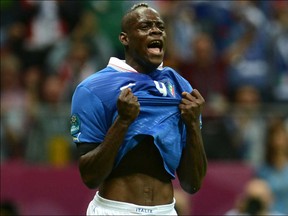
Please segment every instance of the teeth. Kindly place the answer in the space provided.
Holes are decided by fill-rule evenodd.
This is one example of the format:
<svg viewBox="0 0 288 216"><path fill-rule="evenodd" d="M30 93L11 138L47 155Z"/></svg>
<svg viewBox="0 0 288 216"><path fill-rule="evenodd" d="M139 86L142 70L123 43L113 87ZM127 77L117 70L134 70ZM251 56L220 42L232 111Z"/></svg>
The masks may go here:
<svg viewBox="0 0 288 216"><path fill-rule="evenodd" d="M159 41L154 41L150 43L152 44L150 45L157 45L161 46L161 42Z"/></svg>

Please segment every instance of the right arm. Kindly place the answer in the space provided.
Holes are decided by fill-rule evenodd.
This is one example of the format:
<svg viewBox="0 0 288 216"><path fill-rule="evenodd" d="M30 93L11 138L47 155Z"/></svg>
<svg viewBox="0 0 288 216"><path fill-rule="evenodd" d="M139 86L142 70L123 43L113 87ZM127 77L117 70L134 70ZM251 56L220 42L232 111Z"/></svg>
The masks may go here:
<svg viewBox="0 0 288 216"><path fill-rule="evenodd" d="M100 143L97 147L87 151L87 146L92 144L81 144L77 145L80 154L79 163L79 168L82 179L86 186L90 188L97 188L108 176L111 172L113 168L115 159L118 153L118 151L124 139L130 125L137 117L140 111L140 106L137 97L133 95L132 91L128 88L123 90L120 95L117 101L118 116L112 125L109 129L102 143Z"/></svg>

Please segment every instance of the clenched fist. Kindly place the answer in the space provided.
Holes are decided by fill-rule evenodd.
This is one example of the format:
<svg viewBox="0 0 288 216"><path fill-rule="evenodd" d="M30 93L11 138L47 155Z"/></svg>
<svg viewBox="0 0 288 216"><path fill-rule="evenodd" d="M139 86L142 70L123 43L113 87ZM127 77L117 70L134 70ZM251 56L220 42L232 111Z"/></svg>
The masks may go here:
<svg viewBox="0 0 288 216"><path fill-rule="evenodd" d="M179 103L179 108L181 112L181 117L185 124L190 124L193 122L199 121L199 118L204 106L205 100L197 89L193 89L193 90L191 93L185 92L182 93L182 99L180 105Z"/></svg>
<svg viewBox="0 0 288 216"><path fill-rule="evenodd" d="M138 98L135 96L130 88L125 88L127 89L122 90L118 98L117 103L118 114L120 119L124 122L128 124L131 124L138 116L140 112L140 105L138 101Z"/></svg>

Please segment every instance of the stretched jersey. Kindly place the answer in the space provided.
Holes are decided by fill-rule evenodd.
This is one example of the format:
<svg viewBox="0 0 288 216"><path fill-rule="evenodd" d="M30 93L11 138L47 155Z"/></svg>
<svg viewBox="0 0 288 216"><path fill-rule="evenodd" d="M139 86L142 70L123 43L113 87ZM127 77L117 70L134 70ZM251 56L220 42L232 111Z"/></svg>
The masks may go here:
<svg viewBox="0 0 288 216"><path fill-rule="evenodd" d="M185 126L180 117L180 112L178 106L182 98L181 95L182 91L191 92L192 88L189 83L171 68L167 67L157 69L149 74L142 74L132 70L128 71L129 67L127 64L124 68L121 68L109 63L107 67L100 71L92 75L80 83L76 89L72 99L71 122L71 134L75 143L101 143L110 127L118 115L116 103L120 93L123 88L131 88L134 95L137 96L140 104L140 111L139 115L131 125L119 150L115 163L115 167L127 152L137 145L145 136L154 136L154 143L158 149L163 159L166 171L175 179L175 172L180 162L181 154L186 142L186 133ZM111 61L117 64L120 60L114 59Z"/></svg>

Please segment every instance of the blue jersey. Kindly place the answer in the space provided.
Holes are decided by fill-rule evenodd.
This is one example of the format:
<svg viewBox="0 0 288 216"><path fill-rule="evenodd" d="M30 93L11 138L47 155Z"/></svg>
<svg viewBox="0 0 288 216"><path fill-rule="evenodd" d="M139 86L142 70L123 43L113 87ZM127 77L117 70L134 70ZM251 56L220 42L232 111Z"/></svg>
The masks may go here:
<svg viewBox="0 0 288 216"><path fill-rule="evenodd" d="M108 65L106 68L94 74L87 78L79 84L75 91L72 99L71 122L71 134L75 143L101 143L118 114L116 104L120 93L123 88L131 88L134 95L137 96L140 104L140 114L131 125L119 150L115 163L115 167L127 152L137 145L147 135L154 137L154 142L160 153L163 159L166 171L175 179L175 172L179 164L182 152L186 142L186 133L185 126L181 119L178 105L182 99L181 95L182 91L191 92L192 88L189 83L171 68L167 67L156 70L149 74L143 74L118 68Z"/></svg>

